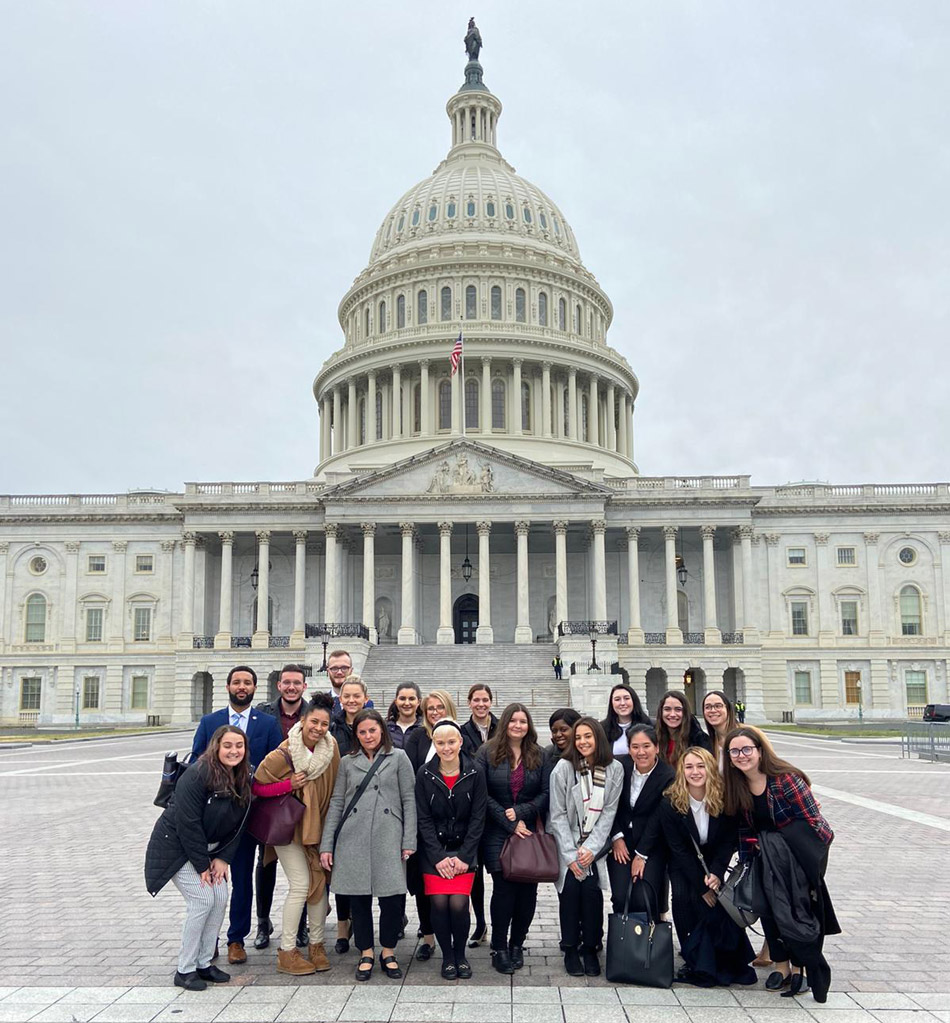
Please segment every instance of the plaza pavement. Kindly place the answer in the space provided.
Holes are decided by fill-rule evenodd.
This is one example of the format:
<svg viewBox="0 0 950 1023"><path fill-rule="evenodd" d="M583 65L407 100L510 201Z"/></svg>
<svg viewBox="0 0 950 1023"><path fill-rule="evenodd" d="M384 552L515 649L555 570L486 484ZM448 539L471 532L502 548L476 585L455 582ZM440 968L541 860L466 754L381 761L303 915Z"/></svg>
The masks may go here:
<svg viewBox="0 0 950 1023"><path fill-rule="evenodd" d="M331 956L332 971L301 979L275 973L275 945L261 953L248 946L248 964L230 969L232 983L195 994L171 986L184 903L171 885L154 900L143 890L143 851L158 810L151 805L165 748L190 746L190 732L0 750L0 852L4 881L0 894L0 1021L199 1021L313 1020L487 1023L727 1023L734 1021L821 1023L950 1023L950 955L946 945L950 903L950 766L900 760L898 747L776 736L779 752L809 772L837 836L830 857L828 883L844 932L825 943L834 974L828 1004L821 1008L809 996L785 1000L761 987L703 990L677 984L671 991L612 987L602 978L568 978L558 950L557 903L552 886L541 886L538 914L527 943L525 968L508 981L490 969L486 947L472 951L473 980L447 983L438 974L439 957L421 964L409 958L416 941L401 942L400 957L407 974L401 983L386 980L377 969L368 985L351 983L356 955ZM286 887L280 875L275 903L279 910Z"/></svg>

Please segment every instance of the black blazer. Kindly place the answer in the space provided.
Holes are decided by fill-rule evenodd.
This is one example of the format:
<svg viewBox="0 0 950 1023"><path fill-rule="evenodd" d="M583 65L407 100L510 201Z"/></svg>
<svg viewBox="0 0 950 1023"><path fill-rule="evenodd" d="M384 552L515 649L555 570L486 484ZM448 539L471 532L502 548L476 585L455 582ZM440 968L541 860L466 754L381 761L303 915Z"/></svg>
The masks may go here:
<svg viewBox="0 0 950 1023"><path fill-rule="evenodd" d="M483 744L481 734L472 717L470 716L469 720L461 726L463 741L463 750L473 756ZM498 724L498 719L491 713L488 734L489 739L494 735Z"/></svg>
<svg viewBox="0 0 950 1023"><path fill-rule="evenodd" d="M417 775L415 786L419 840L417 845L422 873L436 874L435 864L447 856L455 855L474 869L486 818L487 796L484 778L472 758L462 752L460 759L460 774L450 790L441 775L437 762L433 760L422 766Z"/></svg>
<svg viewBox="0 0 950 1023"><path fill-rule="evenodd" d="M546 756L542 756L541 766L533 770L525 769L524 784L519 794L519 802L515 804L511 794L510 781L511 768L507 761L497 766L488 764L484 746L476 759L479 769L485 778L487 793L487 811L485 829L482 841L483 862L490 872L500 870L500 854L506 838L514 832L518 820L523 820L530 830L535 830L537 818L546 819L549 801L549 779L553 764ZM515 809L516 821L509 821L504 812L511 807Z"/></svg>
<svg viewBox="0 0 950 1023"><path fill-rule="evenodd" d="M699 835L692 812L681 814L665 796L659 805L638 845L639 850L647 856L652 855L662 844L667 852L671 872L677 872L695 884L700 891L704 890L702 866L697 856L693 841L699 846L710 872L722 880L732 856L738 845L738 819L723 814L717 817L710 816L706 843L699 843Z"/></svg>
<svg viewBox="0 0 950 1023"><path fill-rule="evenodd" d="M629 755L622 755L616 758L623 766L624 774L623 785L611 835L622 833L631 852L637 848L651 820L656 814L662 799L663 792L674 779L675 771L670 765L659 759L643 788L634 807L630 806L631 777L635 768L633 760Z"/></svg>
<svg viewBox="0 0 950 1023"><path fill-rule="evenodd" d="M414 774L418 773L419 769L426 763L432 748L431 737L423 724L413 729L405 735L405 740L403 748L410 760Z"/></svg>

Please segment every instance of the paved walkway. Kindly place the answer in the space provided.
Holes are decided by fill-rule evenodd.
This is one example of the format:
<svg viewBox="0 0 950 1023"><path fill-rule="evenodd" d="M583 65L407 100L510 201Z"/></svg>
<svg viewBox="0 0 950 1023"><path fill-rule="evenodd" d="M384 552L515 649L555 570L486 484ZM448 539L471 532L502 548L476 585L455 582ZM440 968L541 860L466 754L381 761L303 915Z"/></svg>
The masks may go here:
<svg viewBox="0 0 950 1023"><path fill-rule="evenodd" d="M544 885L526 951L526 968L506 982L490 969L485 947L473 951L474 979L450 984L438 978L438 957L427 963L412 962L410 941L400 947L405 980L391 983L377 973L368 985L351 984L355 955L334 956L332 971L299 981L275 973L275 950L249 951L248 964L232 969L232 984L200 993L182 993L171 986L183 904L171 887L152 900L145 892L142 877L144 846L158 810L151 806L165 747L189 745L190 734L173 740L165 735L0 751L0 815L5 883L0 894L0 1023L5 1020L366 1020L551 1021L594 1023L759 1020L893 1021L950 1021L950 956L946 943L950 890L945 880L950 856L950 766L901 761L895 747L864 747L798 737L776 740L781 754L809 771L837 835L827 879L844 932L826 943L834 973L830 1001L821 1009L808 995L792 1001L759 988L703 991L677 985L672 992L613 988L603 979L567 978L558 948L556 895ZM281 877L275 905L280 905L285 889Z"/></svg>

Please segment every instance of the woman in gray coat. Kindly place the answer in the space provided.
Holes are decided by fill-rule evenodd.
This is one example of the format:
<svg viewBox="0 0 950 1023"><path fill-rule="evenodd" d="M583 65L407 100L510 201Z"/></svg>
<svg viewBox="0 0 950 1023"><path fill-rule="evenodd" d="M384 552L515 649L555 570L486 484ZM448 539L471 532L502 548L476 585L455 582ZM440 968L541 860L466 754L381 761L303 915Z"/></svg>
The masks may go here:
<svg viewBox="0 0 950 1023"><path fill-rule="evenodd" d="M394 749L387 727L377 710L363 709L353 720L355 747L342 758L323 831L320 860L325 870L332 870L331 887L336 893L350 896L354 941L361 954L355 973L357 981L368 981L375 961L371 899L378 898L380 909L379 931L381 947L380 966L389 978L398 979L403 976L394 954L404 914L406 886L405 862L415 850L417 829L414 776L408 756L401 750ZM356 800L357 792L369 775L369 780Z"/></svg>
<svg viewBox="0 0 950 1023"><path fill-rule="evenodd" d="M609 878L605 862L601 855L609 846L613 823L623 784L623 768L613 757L610 743L601 724L591 717L581 717L574 726L573 741L556 765L550 777L550 814L548 827L556 839L560 861L560 876L556 884L559 896L561 942L566 972L573 976L595 976L601 973L597 952L603 937L603 889L609 889Z"/></svg>

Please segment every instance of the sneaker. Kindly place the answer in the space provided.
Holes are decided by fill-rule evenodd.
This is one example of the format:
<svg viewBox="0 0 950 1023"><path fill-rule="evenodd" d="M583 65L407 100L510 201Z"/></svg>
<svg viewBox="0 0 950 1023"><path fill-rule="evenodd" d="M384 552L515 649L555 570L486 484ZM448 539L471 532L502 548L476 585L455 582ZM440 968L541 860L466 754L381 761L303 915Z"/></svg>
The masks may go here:
<svg viewBox="0 0 950 1023"><path fill-rule="evenodd" d="M205 968L198 968L196 972L201 979L213 983L227 983L231 978L229 974L213 965Z"/></svg>
<svg viewBox="0 0 950 1023"><path fill-rule="evenodd" d="M207 983L198 976L197 972L183 973L176 971L174 978L174 985L192 991L200 991L206 989Z"/></svg>

